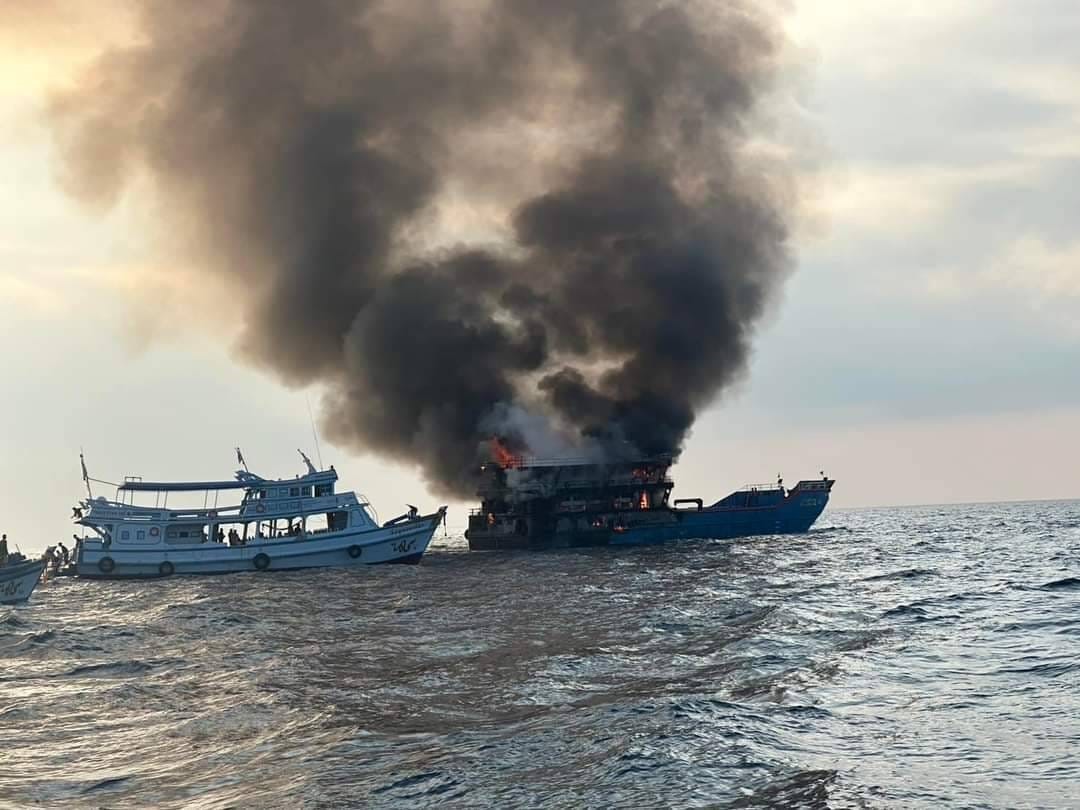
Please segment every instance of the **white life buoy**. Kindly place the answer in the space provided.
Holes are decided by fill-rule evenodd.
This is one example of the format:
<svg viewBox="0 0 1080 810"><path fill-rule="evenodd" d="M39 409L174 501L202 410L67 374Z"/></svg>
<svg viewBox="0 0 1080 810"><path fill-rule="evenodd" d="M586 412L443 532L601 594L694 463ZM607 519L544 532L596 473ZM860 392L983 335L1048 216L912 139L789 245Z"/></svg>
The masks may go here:
<svg viewBox="0 0 1080 810"><path fill-rule="evenodd" d="M265 506L259 503L256 507L256 511L260 513L266 512L265 511Z"/></svg>
<svg viewBox="0 0 1080 810"><path fill-rule="evenodd" d="M149 531L150 535L154 537L158 536L160 532L158 527L151 527Z"/></svg>

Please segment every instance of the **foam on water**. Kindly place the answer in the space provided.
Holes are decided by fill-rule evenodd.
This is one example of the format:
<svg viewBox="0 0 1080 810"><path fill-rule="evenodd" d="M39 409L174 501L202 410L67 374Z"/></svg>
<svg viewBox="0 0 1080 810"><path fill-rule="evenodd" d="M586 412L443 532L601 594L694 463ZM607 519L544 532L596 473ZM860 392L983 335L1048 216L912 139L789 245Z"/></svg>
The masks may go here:
<svg viewBox="0 0 1080 810"><path fill-rule="evenodd" d="M1073 807L1080 775L1080 502L833 511L811 535L653 548L541 554L467 554L459 537L446 539L419 566L123 583L57 581L39 589L26 606L0 609L0 717L5 735L0 805L207 807L490 806L860 807Z"/></svg>

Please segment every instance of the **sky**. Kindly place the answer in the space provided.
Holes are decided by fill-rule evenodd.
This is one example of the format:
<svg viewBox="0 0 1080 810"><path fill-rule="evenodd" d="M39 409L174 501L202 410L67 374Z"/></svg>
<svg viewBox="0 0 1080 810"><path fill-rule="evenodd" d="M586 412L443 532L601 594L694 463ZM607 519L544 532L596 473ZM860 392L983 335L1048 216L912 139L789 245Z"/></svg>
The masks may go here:
<svg viewBox="0 0 1080 810"><path fill-rule="evenodd" d="M837 507L1080 497L1080 54L1080 4L1067 0L860 3L792 1L785 19L792 47L770 126L797 149L803 195L795 244L796 271L759 329L748 373L699 418L676 470L676 497L718 498L744 483L819 476L822 470L838 480L832 502ZM107 213L88 210L67 196L45 111L50 94L107 44L133 36L124 2L0 1L0 514L0 531L30 552L71 536L70 507L84 494L77 455L83 450L92 476L114 482L129 474L161 479L229 477L240 445L253 471L291 477L302 470L297 447L316 457L309 405L318 415L320 391L291 389L238 359L233 340L238 309L223 289L211 312L183 286L176 258L155 243L144 223L159 213L137 186ZM408 502L438 506L416 470L387 459L347 452L323 440L320 457L388 517ZM464 526L469 503L452 504L450 528Z"/></svg>

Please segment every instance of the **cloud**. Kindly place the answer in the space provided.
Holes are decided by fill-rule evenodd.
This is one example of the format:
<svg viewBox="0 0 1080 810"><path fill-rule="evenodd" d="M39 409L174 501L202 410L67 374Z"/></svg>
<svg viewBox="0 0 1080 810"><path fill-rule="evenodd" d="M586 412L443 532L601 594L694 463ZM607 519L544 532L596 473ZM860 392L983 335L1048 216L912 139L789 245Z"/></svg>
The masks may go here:
<svg viewBox="0 0 1080 810"><path fill-rule="evenodd" d="M0 302L6 307L28 308L31 312L42 315L55 316L66 314L70 311L71 301L53 286L12 273L0 273Z"/></svg>
<svg viewBox="0 0 1080 810"><path fill-rule="evenodd" d="M939 419L1071 407L1080 403L1080 333L1078 329L1076 212L1080 210L1080 56L1080 3L1042 0L1023 8L995 0L960 5L886 0L861 6L827 1L800 4L792 36L818 56L814 88L806 104L807 115L820 127L832 157L823 176L820 205L829 226L825 236L802 241L799 270L786 292L783 314L759 341L748 384L712 418L787 432L806 425L885 424L900 419Z"/></svg>
<svg viewBox="0 0 1080 810"><path fill-rule="evenodd" d="M0 3L0 97L38 99L44 90L68 82L75 70L109 47L132 41L135 33L133 6L128 0L95 0L91 3L74 0L6 0Z"/></svg>

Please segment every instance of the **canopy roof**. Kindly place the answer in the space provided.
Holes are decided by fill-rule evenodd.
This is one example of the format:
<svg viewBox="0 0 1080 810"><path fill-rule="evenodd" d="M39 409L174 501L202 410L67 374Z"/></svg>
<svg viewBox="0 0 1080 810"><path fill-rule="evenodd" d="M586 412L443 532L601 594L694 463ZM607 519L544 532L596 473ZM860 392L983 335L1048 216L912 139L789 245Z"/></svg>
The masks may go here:
<svg viewBox="0 0 1080 810"><path fill-rule="evenodd" d="M166 482L143 481L137 478L128 478L118 487L118 491L166 492L185 491L193 491L197 492L244 489L282 485L294 486L306 484L317 484L336 481L338 477L332 466L330 470L314 471L294 479L267 479L246 471L238 471L235 480L221 481Z"/></svg>
<svg viewBox="0 0 1080 810"><path fill-rule="evenodd" d="M265 483L264 479L255 477L251 479L223 481L185 482L155 482L136 480L127 480L118 489L128 491L153 491L158 492L181 491L207 491L245 489Z"/></svg>

